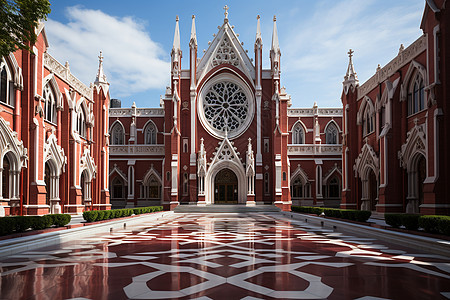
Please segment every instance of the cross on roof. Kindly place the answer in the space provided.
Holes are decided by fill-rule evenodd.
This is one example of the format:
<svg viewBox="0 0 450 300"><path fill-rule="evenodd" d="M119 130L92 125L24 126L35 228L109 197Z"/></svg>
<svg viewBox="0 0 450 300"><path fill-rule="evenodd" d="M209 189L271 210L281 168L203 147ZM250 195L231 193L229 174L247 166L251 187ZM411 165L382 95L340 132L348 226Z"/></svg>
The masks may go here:
<svg viewBox="0 0 450 300"><path fill-rule="evenodd" d="M350 49L348 53L350 58L353 56L354 51L351 49Z"/></svg>
<svg viewBox="0 0 450 300"><path fill-rule="evenodd" d="M229 7L226 5L224 6L225 14L224 12L225 18L226 19L228 19L228 11Z"/></svg>
<svg viewBox="0 0 450 300"><path fill-rule="evenodd" d="M103 60L102 50L101 52L100 50L100 55L98 57L100 62L104 61Z"/></svg>

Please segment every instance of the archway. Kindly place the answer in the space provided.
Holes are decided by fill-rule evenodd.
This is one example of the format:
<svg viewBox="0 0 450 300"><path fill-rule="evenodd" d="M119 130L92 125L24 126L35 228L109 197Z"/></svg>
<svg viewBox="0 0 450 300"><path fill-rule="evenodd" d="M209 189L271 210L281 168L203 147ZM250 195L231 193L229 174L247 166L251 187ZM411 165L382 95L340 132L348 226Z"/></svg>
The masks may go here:
<svg viewBox="0 0 450 300"><path fill-rule="evenodd" d="M46 204L50 206L51 194L52 187L51 176L51 172L50 167L48 162L46 162L45 165L44 182L45 182L46 190Z"/></svg>
<svg viewBox="0 0 450 300"><path fill-rule="evenodd" d="M223 168L225 169L220 170L215 177L214 182L214 204L238 204L238 182L236 174L228 168Z"/></svg>
<svg viewBox="0 0 450 300"><path fill-rule="evenodd" d="M368 197L369 195L370 210L374 211L376 210L377 198L378 191L376 190L378 189L376 176L374 172L370 168L368 179L368 186L369 192Z"/></svg>
<svg viewBox="0 0 450 300"><path fill-rule="evenodd" d="M424 194L423 185L426 178L426 161L423 155L420 155L420 156L417 162L417 168L416 166L417 176L417 183L416 181L417 189L417 197L419 201L418 201L419 206L424 203Z"/></svg>
<svg viewBox="0 0 450 300"><path fill-rule="evenodd" d="M5 199L9 199L10 197L10 163L8 158L7 155L5 155L3 161L2 180L2 198Z"/></svg>

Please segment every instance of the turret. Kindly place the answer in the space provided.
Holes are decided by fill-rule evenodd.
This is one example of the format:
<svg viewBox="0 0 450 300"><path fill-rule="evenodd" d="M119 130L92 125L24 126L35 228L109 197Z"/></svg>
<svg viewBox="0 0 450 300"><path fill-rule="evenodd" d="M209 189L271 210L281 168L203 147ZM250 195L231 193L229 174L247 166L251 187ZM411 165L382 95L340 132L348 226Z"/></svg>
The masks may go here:
<svg viewBox="0 0 450 300"><path fill-rule="evenodd" d="M351 48L348 53L349 55L349 63L346 75L345 74L343 85L345 95L346 93L347 95L350 88L351 86L352 90L352 91L359 85L359 81L353 65L352 58L354 52Z"/></svg>
<svg viewBox="0 0 450 300"><path fill-rule="evenodd" d="M273 21L273 26L272 43L270 53L271 65L272 75L274 79L279 79L280 75L280 59L281 53L279 45L277 30L276 20L276 16L274 16Z"/></svg>
<svg viewBox="0 0 450 300"><path fill-rule="evenodd" d="M181 62L182 52L180 47L180 43L179 22L179 18L180 17L176 16L176 23L174 36L173 47L171 53L171 68L173 78L178 78L180 73L180 60Z"/></svg>

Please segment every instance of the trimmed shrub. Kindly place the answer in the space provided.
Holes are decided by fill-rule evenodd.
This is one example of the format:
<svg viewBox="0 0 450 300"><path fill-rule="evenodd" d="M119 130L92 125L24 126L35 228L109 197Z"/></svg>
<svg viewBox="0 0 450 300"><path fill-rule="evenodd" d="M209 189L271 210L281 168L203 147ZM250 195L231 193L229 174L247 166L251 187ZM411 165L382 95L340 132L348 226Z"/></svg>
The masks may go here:
<svg viewBox="0 0 450 300"><path fill-rule="evenodd" d="M0 218L0 235L4 235L12 233L16 228L16 218L14 217L4 217Z"/></svg>
<svg viewBox="0 0 450 300"><path fill-rule="evenodd" d="M440 216L432 215L424 215L426 216L421 216L419 219L419 227L423 228L426 231L432 233L437 233L439 232L438 221Z"/></svg>
<svg viewBox="0 0 450 300"><path fill-rule="evenodd" d="M402 225L405 226L406 229L411 230L418 230L419 226L419 221L420 215L416 214L403 214L402 217Z"/></svg>
<svg viewBox="0 0 450 300"><path fill-rule="evenodd" d="M346 209L342 209L324 208L318 207L296 206L292 206L291 211L303 213L313 214L320 215L323 211L326 216L345 219L358 221L362 222L366 222L371 216L371 212L369 211L352 210Z"/></svg>
<svg viewBox="0 0 450 300"><path fill-rule="evenodd" d="M337 218L341 218L342 216L341 211L340 209L326 208L324 210L325 215L331 217Z"/></svg>
<svg viewBox="0 0 450 300"><path fill-rule="evenodd" d="M390 213L385 213L384 217L385 219L386 224L387 224L395 228L399 228L402 224L402 214Z"/></svg>
<svg viewBox="0 0 450 300"><path fill-rule="evenodd" d="M440 216L440 217L438 220L438 228L440 233L446 235L450 235L450 216Z"/></svg>
<svg viewBox="0 0 450 300"><path fill-rule="evenodd" d="M42 216L32 216L30 217L31 221L31 228L34 230L40 230L48 228L52 226L53 222L53 218L46 215Z"/></svg>
<svg viewBox="0 0 450 300"><path fill-rule="evenodd" d="M17 216L12 218L16 218L15 231L19 232L23 232L31 228L33 224L33 220L32 217L28 216Z"/></svg>
<svg viewBox="0 0 450 300"><path fill-rule="evenodd" d="M83 212L83 217L87 222L91 222L112 219L130 216L134 214L138 215L138 214L154 212L163 210L163 206L156 206L152 207L147 207L128 209L103 210L91 211L87 211Z"/></svg>
<svg viewBox="0 0 450 300"><path fill-rule="evenodd" d="M68 214L49 214L48 217L52 218L52 224L56 227L61 227L67 225L71 220L71 216Z"/></svg>

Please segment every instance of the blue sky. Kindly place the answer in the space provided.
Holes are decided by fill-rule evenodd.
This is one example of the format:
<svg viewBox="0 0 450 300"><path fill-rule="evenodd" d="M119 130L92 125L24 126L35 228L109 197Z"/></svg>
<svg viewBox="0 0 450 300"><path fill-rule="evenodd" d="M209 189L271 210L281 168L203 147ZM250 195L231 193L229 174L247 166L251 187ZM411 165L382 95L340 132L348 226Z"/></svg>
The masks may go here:
<svg viewBox="0 0 450 300"><path fill-rule="evenodd" d="M370 0L268 1L264 0L250 1L229 0L225 1L151 1L139 0L117 1L51 1L52 11L45 26L50 46L48 52L62 63L69 60L71 72L87 85L94 80L98 66L98 51L103 50L105 72L111 85L111 97L122 99L122 107L130 107L134 100L138 107L158 107L160 98L169 82L169 66L176 15L180 17L180 30L183 55L182 68L189 68L189 42L192 14L196 16L198 47L198 57L202 56L217 29L223 22L225 5L229 6L229 19L250 57L254 57L254 44L256 28L256 16L260 14L263 43L263 68L269 67L269 52L272 35L273 15L277 15L277 23L281 52L282 84L292 97L293 107L311 107L315 101L321 107L339 107L343 80L348 64L348 48L354 49L354 64L361 84L373 75L378 64L384 65L397 55L400 44L409 45L423 33L419 28L425 0Z"/></svg>

